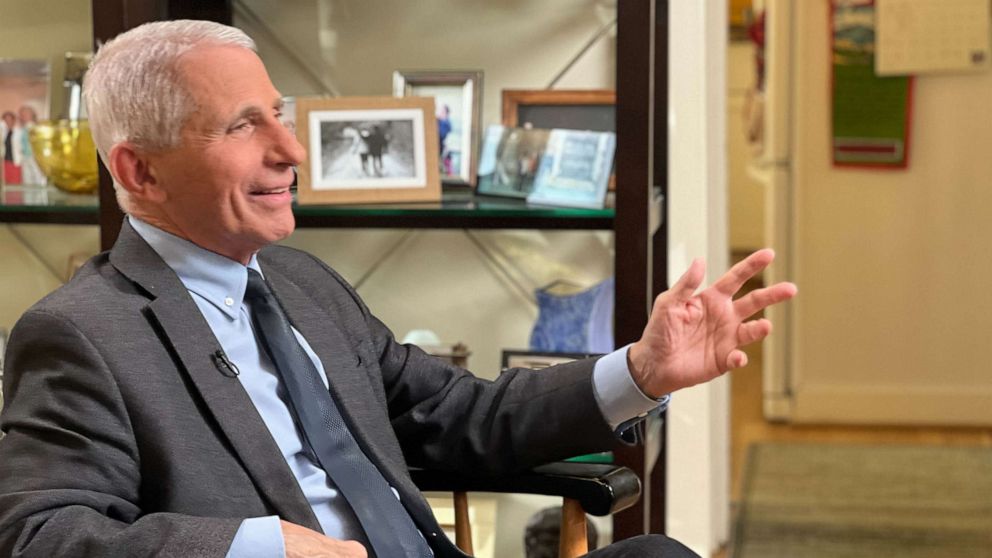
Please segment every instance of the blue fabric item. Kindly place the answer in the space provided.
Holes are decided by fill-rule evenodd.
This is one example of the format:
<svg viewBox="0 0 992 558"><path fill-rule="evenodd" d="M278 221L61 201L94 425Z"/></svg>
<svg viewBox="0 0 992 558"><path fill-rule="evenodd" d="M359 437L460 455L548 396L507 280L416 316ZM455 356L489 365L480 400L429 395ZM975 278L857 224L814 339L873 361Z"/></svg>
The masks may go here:
<svg viewBox="0 0 992 558"><path fill-rule="evenodd" d="M611 277L584 291L569 295L554 295L545 288L536 290L535 295L538 304L539 314L530 338L530 349L537 351L582 353L606 353L614 350L613 335L614 279Z"/></svg>

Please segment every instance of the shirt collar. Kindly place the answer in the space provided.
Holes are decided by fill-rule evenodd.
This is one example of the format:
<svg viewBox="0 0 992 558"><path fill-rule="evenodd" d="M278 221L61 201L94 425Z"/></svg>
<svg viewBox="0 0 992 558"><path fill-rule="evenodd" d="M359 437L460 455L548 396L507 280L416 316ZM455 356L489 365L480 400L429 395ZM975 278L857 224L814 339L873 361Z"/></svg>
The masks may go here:
<svg viewBox="0 0 992 558"><path fill-rule="evenodd" d="M232 319L236 319L244 298L247 281L247 269L251 268L261 273L255 253L253 254L247 266L203 248L189 241L162 230L133 216L128 216L129 221L132 227L151 247L176 274L188 290L200 296Z"/></svg>

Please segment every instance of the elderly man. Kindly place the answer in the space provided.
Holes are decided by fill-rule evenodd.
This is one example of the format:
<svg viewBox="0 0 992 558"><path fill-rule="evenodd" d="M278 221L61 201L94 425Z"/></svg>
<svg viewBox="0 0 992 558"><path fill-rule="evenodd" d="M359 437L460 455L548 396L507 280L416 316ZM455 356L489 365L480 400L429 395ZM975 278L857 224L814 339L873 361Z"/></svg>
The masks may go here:
<svg viewBox="0 0 992 558"><path fill-rule="evenodd" d="M500 473L611 446L633 418L662 405L672 391L714 378L747 362L739 346L762 339L771 331L766 320L744 321L762 308L794 296L795 286L780 284L731 300L743 282L771 263L771 252L757 252L698 295L704 266L697 260L672 289L659 297L641 340L601 359L563 365L537 373L515 369L488 383L398 342L341 277L311 255L272 245L294 231L290 183L306 152L280 122L281 101L249 39L239 30L208 22L179 21L148 24L130 31L101 47L87 76L85 96L98 149L115 180L119 202L129 216L112 251L96 256L66 285L24 313L9 340L0 452L0 554L19 556L399 556L464 556L445 538L407 472L407 465ZM635 538L593 553L597 556L686 556L692 552L662 536Z"/></svg>

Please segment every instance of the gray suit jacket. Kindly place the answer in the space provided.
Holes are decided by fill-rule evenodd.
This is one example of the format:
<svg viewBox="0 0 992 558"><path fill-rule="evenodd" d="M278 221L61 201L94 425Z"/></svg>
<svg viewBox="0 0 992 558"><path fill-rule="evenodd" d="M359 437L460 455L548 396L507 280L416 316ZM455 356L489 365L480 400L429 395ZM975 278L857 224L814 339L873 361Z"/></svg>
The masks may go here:
<svg viewBox="0 0 992 558"><path fill-rule="evenodd" d="M210 356L221 348L185 287L150 247L126 224L114 249L91 260L72 281L28 310L10 335L4 389L7 400L0 421L6 437L0 440L0 556L223 556L243 518L273 514L319 531L318 524L293 475L238 379L219 370ZM596 405L591 382L592 362L584 361L535 373L515 369L493 382L480 380L413 347L400 345L336 273L305 252L272 246L259 253L259 262L295 327L305 336L326 367L331 391L362 448L390 482L439 557L463 556L444 536L407 472L407 465L495 474L608 447L617 440Z"/></svg>

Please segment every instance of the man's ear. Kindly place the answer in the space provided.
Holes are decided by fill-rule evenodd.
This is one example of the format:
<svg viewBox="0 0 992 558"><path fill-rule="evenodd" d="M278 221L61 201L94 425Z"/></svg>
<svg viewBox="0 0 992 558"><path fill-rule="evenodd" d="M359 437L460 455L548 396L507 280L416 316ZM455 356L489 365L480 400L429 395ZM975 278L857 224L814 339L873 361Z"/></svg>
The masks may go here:
<svg viewBox="0 0 992 558"><path fill-rule="evenodd" d="M112 147L108 155L111 173L117 181L130 195L132 199L160 203L165 200L166 194L157 177L152 159L148 153L138 149L129 142L121 142Z"/></svg>

